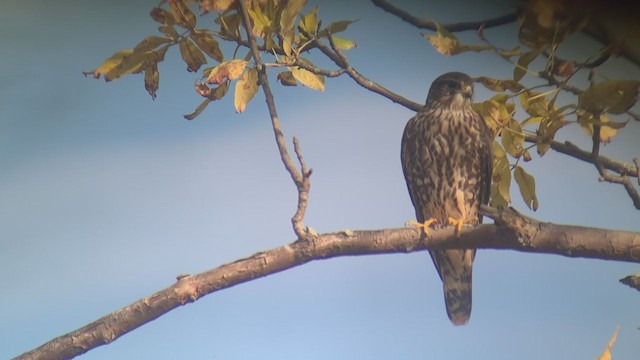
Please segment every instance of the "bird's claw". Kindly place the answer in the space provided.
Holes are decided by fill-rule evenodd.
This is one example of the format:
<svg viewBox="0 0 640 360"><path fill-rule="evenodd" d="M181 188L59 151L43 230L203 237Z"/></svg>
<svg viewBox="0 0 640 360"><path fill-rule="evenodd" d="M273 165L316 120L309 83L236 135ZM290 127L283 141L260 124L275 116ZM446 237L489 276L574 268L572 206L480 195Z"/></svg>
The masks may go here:
<svg viewBox="0 0 640 360"><path fill-rule="evenodd" d="M449 224L455 226L455 230L454 234L457 236L460 236L462 229L465 224L465 218L455 219L457 218L449 217L448 220Z"/></svg>
<svg viewBox="0 0 640 360"><path fill-rule="evenodd" d="M407 226L411 226L419 228L422 228L425 234L429 236L429 229L433 224L437 223L437 219L431 218L422 223L412 220L408 221L406 224Z"/></svg>

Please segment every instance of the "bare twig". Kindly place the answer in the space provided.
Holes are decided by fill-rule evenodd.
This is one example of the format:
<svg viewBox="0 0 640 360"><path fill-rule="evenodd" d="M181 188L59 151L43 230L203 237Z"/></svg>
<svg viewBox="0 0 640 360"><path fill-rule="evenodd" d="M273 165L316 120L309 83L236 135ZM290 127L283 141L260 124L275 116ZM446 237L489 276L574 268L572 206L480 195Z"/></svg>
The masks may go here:
<svg viewBox="0 0 640 360"><path fill-rule="evenodd" d="M452 24L439 24L451 32L457 32L469 30L477 30L481 27L487 28L499 26L511 23L517 20L517 12L513 12L496 18L470 22L463 22ZM436 31L437 27L435 22L419 18L391 4L385 0L372 0L372 3L385 11L397 16L404 21L417 27L434 31Z"/></svg>
<svg viewBox="0 0 640 360"><path fill-rule="evenodd" d="M508 249L526 252L555 254L570 257L580 257L640 263L640 233L545 223L521 215L515 212L483 208L484 212L495 218L497 223L510 225L506 227L490 224L484 224L456 236L453 227L431 230L428 238L423 237L419 229L403 228L368 231L357 231L347 230L319 235L312 241L297 241L226 264L200 274L190 276L181 275L179 280L171 286L133 303L73 332L60 336L33 350L17 357L16 360L31 359L66 359L82 354L93 348L112 342L127 333L179 307L195 301L205 296L230 287L305 264L311 261L346 256L415 252L427 249L460 248L475 248Z"/></svg>
<svg viewBox="0 0 640 360"><path fill-rule="evenodd" d="M309 176L311 172L307 170L298 147L296 150L302 168L299 172L288 152L284 136L280 125L276 108L272 92L268 80L265 67L260 54L255 37L252 31L252 27L245 1L237 1L241 13L243 22L247 35L248 43L255 62L258 75L258 79L265 95L267 105L269 112L276 141L281 159L287 171L290 175L296 186L298 191L298 204L296 213L292 218L292 225L297 236L301 239L306 238L306 231L302 223L308 200L308 194L310 187ZM293 144L297 143L296 139Z"/></svg>

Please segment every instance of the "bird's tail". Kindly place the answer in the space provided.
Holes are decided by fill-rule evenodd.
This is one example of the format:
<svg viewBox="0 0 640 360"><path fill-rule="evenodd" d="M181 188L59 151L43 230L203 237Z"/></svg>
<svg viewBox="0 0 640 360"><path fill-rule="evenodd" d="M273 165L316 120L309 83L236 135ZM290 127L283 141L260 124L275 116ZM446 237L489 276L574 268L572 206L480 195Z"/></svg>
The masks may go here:
<svg viewBox="0 0 640 360"><path fill-rule="evenodd" d="M472 267L475 250L459 250L439 250L431 251L432 257L443 283L443 288L447 313L451 321L455 325L464 325L468 323L470 317L472 305Z"/></svg>

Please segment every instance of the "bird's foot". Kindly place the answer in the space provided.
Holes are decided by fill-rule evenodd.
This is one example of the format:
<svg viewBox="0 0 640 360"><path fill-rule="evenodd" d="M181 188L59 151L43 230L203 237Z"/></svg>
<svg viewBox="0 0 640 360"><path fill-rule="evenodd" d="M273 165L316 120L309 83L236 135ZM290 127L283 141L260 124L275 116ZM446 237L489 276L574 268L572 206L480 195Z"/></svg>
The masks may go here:
<svg viewBox="0 0 640 360"><path fill-rule="evenodd" d="M429 229L433 224L437 223L437 220L433 218L429 218L431 219L427 219L424 223L422 223L412 220L408 221L406 224L407 226L411 226L419 228L422 228L425 234L429 236Z"/></svg>
<svg viewBox="0 0 640 360"><path fill-rule="evenodd" d="M455 236L459 237L461 233L462 229L465 224L466 218L462 217L458 219L449 216L448 220L449 224L455 226L455 233L454 231Z"/></svg>

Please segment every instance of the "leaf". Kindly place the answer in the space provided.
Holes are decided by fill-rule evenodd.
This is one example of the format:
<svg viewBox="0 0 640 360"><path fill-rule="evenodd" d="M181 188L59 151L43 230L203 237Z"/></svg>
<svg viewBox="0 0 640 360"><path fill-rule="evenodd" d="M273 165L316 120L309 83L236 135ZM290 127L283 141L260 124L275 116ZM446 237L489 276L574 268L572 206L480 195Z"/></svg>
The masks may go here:
<svg viewBox="0 0 640 360"><path fill-rule="evenodd" d="M177 24L184 28L189 29L193 29L196 24L196 19L195 15L185 2L185 0L168 0L170 6L171 12Z"/></svg>
<svg viewBox="0 0 640 360"><path fill-rule="evenodd" d="M595 116L590 113L582 111L578 111L578 124L591 136L593 136L594 130L594 125L600 127L600 141L604 143L609 143L614 136L617 135L619 129L623 128L628 122L613 122L605 115L600 114Z"/></svg>
<svg viewBox="0 0 640 360"><path fill-rule="evenodd" d="M220 25L221 32L225 34L238 34L241 22L242 22L241 18L241 14L237 12L233 12L232 14L223 16L219 16L215 21L215 23Z"/></svg>
<svg viewBox="0 0 640 360"><path fill-rule="evenodd" d="M147 36L144 40L137 44L135 48L134 47L134 52L142 52L154 49L163 44L170 42L171 40L164 37L154 36Z"/></svg>
<svg viewBox="0 0 640 360"><path fill-rule="evenodd" d="M154 7L150 12L150 15L153 20L159 23L167 25L171 25L175 23L175 20L172 14L168 11L162 8L158 7Z"/></svg>
<svg viewBox="0 0 640 360"><path fill-rule="evenodd" d="M522 133L522 129L519 123L513 119L510 119L507 126L502 130L501 135L501 141L504 148L508 154L515 158L519 158L523 154L524 150L523 146L524 142L524 136Z"/></svg>
<svg viewBox="0 0 640 360"><path fill-rule="evenodd" d="M619 326L617 326L603 353L596 359L599 360L611 360L611 350L617 338L619 330Z"/></svg>
<svg viewBox="0 0 640 360"><path fill-rule="evenodd" d="M100 67L94 71L94 75L98 71L102 71L105 81L110 81L115 80L125 75L133 73L138 73L142 71L147 67L162 60L167 49L166 47L156 51L137 52L130 50L126 50L115 54Z"/></svg>
<svg viewBox="0 0 640 360"><path fill-rule="evenodd" d="M343 50L349 50L352 48L357 46L357 44L353 41L337 37L333 37L333 40L337 48Z"/></svg>
<svg viewBox="0 0 640 360"><path fill-rule="evenodd" d="M491 191L491 206L494 207L507 206L510 202L510 193L511 175L509 163L504 150L497 141L494 141L492 145L493 159L493 167Z"/></svg>
<svg viewBox="0 0 640 360"><path fill-rule="evenodd" d="M216 41L210 33L202 31L196 30L189 33L192 40L197 44L199 48L212 58L219 62L222 62L224 58L222 51L220 50L218 42Z"/></svg>
<svg viewBox="0 0 640 360"><path fill-rule="evenodd" d="M175 29L172 25L162 25L157 29L171 39L174 40L178 39L179 35Z"/></svg>
<svg viewBox="0 0 640 360"><path fill-rule="evenodd" d="M106 74L121 63L125 58L133 53L133 49L124 49L126 50L121 50L115 53L107 59L98 67L95 70L87 72L82 72L86 75L92 74L95 79L98 79L102 75Z"/></svg>
<svg viewBox="0 0 640 360"><path fill-rule="evenodd" d="M144 78L145 88L152 98L152 99L156 99L156 92L159 87L159 72L157 66L157 62L148 67L144 69Z"/></svg>
<svg viewBox="0 0 640 360"><path fill-rule="evenodd" d="M304 85L312 89L320 91L324 91L324 76L315 74L302 68L295 66L289 67L289 69L295 79Z"/></svg>
<svg viewBox="0 0 640 360"><path fill-rule="evenodd" d="M200 7L203 12L212 12L210 11L221 12L226 10L235 4L235 0L200 0Z"/></svg>
<svg viewBox="0 0 640 360"><path fill-rule="evenodd" d="M594 114L598 114L604 112L608 112L614 114L620 114L625 112L637 102L637 98L640 88L640 81L630 80L608 80L592 86L585 90L578 98L578 106Z"/></svg>
<svg viewBox="0 0 640 360"><path fill-rule="evenodd" d="M281 83L282 85L287 86L297 86L297 83L291 71L283 71L277 74L277 78Z"/></svg>
<svg viewBox="0 0 640 360"><path fill-rule="evenodd" d="M320 7L316 6L307 14L300 20L299 26L304 32L313 36L316 32L318 27L318 22L317 13L319 8Z"/></svg>
<svg viewBox="0 0 640 360"><path fill-rule="evenodd" d="M521 49L518 47L517 47L508 50L502 49L497 50L500 55L504 57L511 58L511 57L521 55L522 53Z"/></svg>
<svg viewBox="0 0 640 360"><path fill-rule="evenodd" d="M537 210L538 206L538 202L535 190L535 180L533 176L529 174L520 166L516 166L514 172L514 176L517 184L518 184L522 198L527 206L535 211Z"/></svg>
<svg viewBox="0 0 640 360"><path fill-rule="evenodd" d="M492 130L494 135L498 134L503 127L510 123L511 117L510 111L505 103L507 98L506 94L497 94L491 99L478 103L472 104L473 109L482 116L487 124Z"/></svg>
<svg viewBox="0 0 640 360"><path fill-rule="evenodd" d="M207 62L206 58L200 49L190 40L186 38L179 42L179 47L182 58L187 65L187 71L192 72L198 71L201 66Z"/></svg>
<svg viewBox="0 0 640 360"><path fill-rule="evenodd" d="M482 76L475 79L475 81L480 83L484 86L490 90L497 92L502 92L506 90L509 90L513 92L517 92L522 90L523 86L516 81L508 79L506 80L500 80Z"/></svg>
<svg viewBox="0 0 640 360"><path fill-rule="evenodd" d="M242 73L248 62L246 60L234 59L233 60L227 61L221 63L217 66L213 68L209 74L206 83L220 84L227 79L233 80L239 77Z"/></svg>
<svg viewBox="0 0 640 360"><path fill-rule="evenodd" d="M243 112L248 104L258 91L258 74L256 68L250 68L249 70L245 71L241 77L236 84L234 101L234 105L238 113Z"/></svg>
<svg viewBox="0 0 640 360"><path fill-rule="evenodd" d="M348 27L350 25L353 23L357 22L359 20L340 20L342 21L333 22L328 26L321 31L319 35L322 36L327 36L330 34L332 35L341 32L345 31Z"/></svg>
<svg viewBox="0 0 640 360"><path fill-rule="evenodd" d="M202 113L207 106L212 100L208 99L204 99L204 101L200 104L198 106L195 110L195 111L189 114L183 115L183 117L187 120L192 120L194 119Z"/></svg>
<svg viewBox="0 0 640 360"><path fill-rule="evenodd" d="M514 69L513 76L513 81L518 82L523 78L527 71L529 64L539 56L542 52L542 48L537 48L525 53L520 56L516 65Z"/></svg>
<svg viewBox="0 0 640 360"><path fill-rule="evenodd" d="M298 15L306 3L306 0L287 0L280 15L280 33L282 37L282 46L286 55L291 55L295 36L295 21Z"/></svg>
<svg viewBox="0 0 640 360"><path fill-rule="evenodd" d="M460 51L460 43L457 37L451 33L445 28L440 25L441 24L436 24L437 30L437 35L428 35L422 34L432 45L437 51L444 55L449 56L458 54Z"/></svg>

